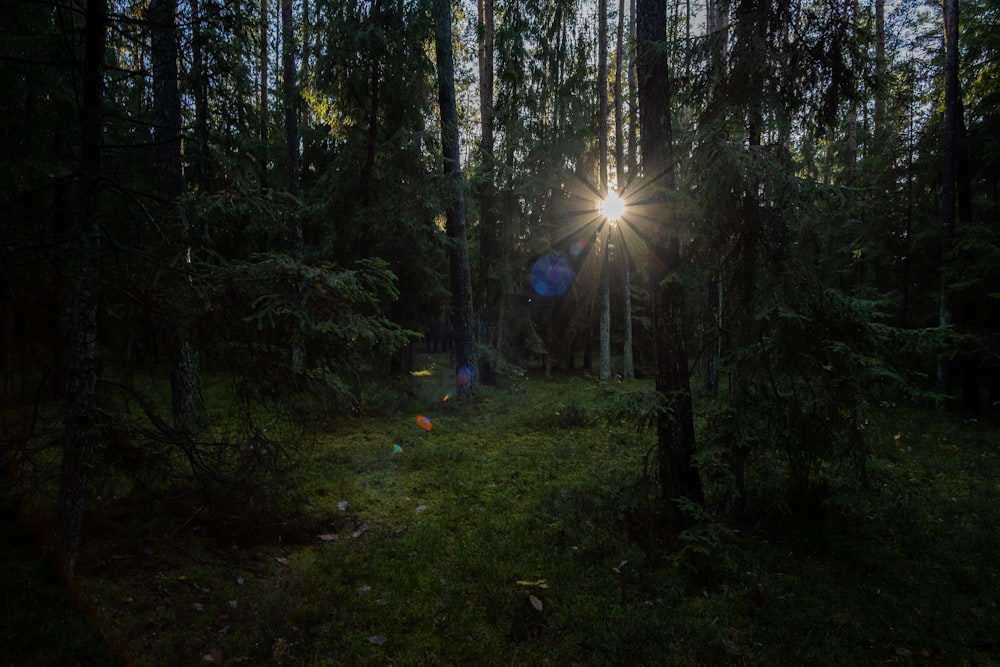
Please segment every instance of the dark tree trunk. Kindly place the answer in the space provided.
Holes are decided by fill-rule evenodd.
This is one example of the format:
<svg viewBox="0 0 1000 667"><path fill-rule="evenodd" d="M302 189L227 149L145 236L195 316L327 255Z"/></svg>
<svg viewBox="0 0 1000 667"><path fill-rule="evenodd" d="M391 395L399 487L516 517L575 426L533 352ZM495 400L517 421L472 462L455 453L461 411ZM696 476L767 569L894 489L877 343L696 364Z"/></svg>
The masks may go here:
<svg viewBox="0 0 1000 667"><path fill-rule="evenodd" d="M452 288L455 372L459 382L459 393L467 395L473 390L472 376L467 369L475 368L475 339L472 300L471 278L461 164L457 106L455 94L451 9L449 0L435 0L435 41L441 122L443 167L449 198L446 216L447 232L451 242L451 284Z"/></svg>
<svg viewBox="0 0 1000 667"><path fill-rule="evenodd" d="M719 376L721 360L721 334L722 292L720 274L716 271L706 280L707 304L705 313L703 343L705 358L705 389L711 395L717 395L719 387Z"/></svg>
<svg viewBox="0 0 1000 667"><path fill-rule="evenodd" d="M626 55L624 44L624 28L626 19L625 8L625 0L618 0L618 19L616 31L616 62L614 119L615 127L616 187L619 194L624 194L626 183L626 172L624 138L623 97L624 91L623 80L624 62ZM629 250L622 239L623 291L624 328L623 361L622 377L626 380L634 379L633 340L631 290L631 272Z"/></svg>
<svg viewBox="0 0 1000 667"><path fill-rule="evenodd" d="M957 149L959 121L959 65L958 38L959 0L943 0L945 56L944 124L942 142L942 184L941 199L942 203L941 222L942 254L941 290L939 301L939 326L946 327L953 325L952 286L952 278L948 260L953 241L956 211ZM943 356L938 358L936 388L941 397L937 403L940 410L950 403L947 399L951 393L951 361Z"/></svg>
<svg viewBox="0 0 1000 667"><path fill-rule="evenodd" d="M102 136L103 60L107 27L107 0L88 0L85 11L84 52L82 79L79 225L77 239L77 270L67 320L67 365L66 378L67 400L66 435L60 477L56 530L54 538L57 569L68 582L73 578L81 538L88 468L95 440L96 400L96 385L98 370L98 307L100 232L99 207L102 172Z"/></svg>
<svg viewBox="0 0 1000 667"><path fill-rule="evenodd" d="M202 23L200 0L190 0L193 26L192 49L192 69L191 73L195 110L195 121L194 134L197 147L196 160L196 172L198 193L205 194L208 190L208 133L207 129L208 115L208 75L204 56L205 29Z"/></svg>
<svg viewBox="0 0 1000 667"><path fill-rule="evenodd" d="M598 96L599 100L598 141L599 163L596 187L602 199L608 196L609 161L608 150L608 115L609 111L608 90L607 46L607 0L598 0ZM610 301L610 267L609 263L611 232L610 222L605 218L601 245L600 304L600 359L599 378L607 381L611 377L610 343L611 310Z"/></svg>
<svg viewBox="0 0 1000 667"><path fill-rule="evenodd" d="M259 101L260 114L259 127L259 151L258 162L260 189L265 190L268 185L269 160L268 155L269 129L269 80L269 39L268 0L260 0L260 15L259 34L260 48Z"/></svg>
<svg viewBox="0 0 1000 667"><path fill-rule="evenodd" d="M368 126L367 130L365 160L360 173L360 179L361 203L366 206L371 204L375 195L374 191L376 154L378 142L379 114L382 61L382 47L378 40L372 40L369 55L369 92ZM373 0L369 14L369 21L372 25L372 30L377 30L382 19L381 14L381 0Z"/></svg>
<svg viewBox="0 0 1000 667"><path fill-rule="evenodd" d="M494 191L495 187L494 152L495 134L494 109L494 46L495 24L494 0L477 0L480 26L479 51L481 137L480 145L483 163L483 172L478 187L480 213L479 294L478 312L479 324L479 340L498 349L499 307L500 294L497 279L491 273L497 254L497 226ZM488 384L494 381L492 367L485 355L480 361L480 380Z"/></svg>
<svg viewBox="0 0 1000 667"><path fill-rule="evenodd" d="M296 76L294 30L292 0L282 0L281 10L282 58L284 115L284 126L286 157L286 185L289 196L288 226L290 241L289 253L292 260L299 262L303 261L304 247L302 223L299 213L299 191L300 185L299 162L299 132L298 128L299 96ZM291 347L291 364L293 372L300 373L305 370L305 349L299 332L293 332Z"/></svg>
<svg viewBox="0 0 1000 667"><path fill-rule="evenodd" d="M190 268L191 247L188 231L178 215L177 208L184 189L181 155L181 108L178 79L179 34L177 24L177 0L154 0L149 4L154 115L154 139L162 216L173 223L167 226L186 247L181 248L182 266L178 267L175 289L180 292L188 289L187 274ZM178 430L196 434L207 426L208 420L201 392L201 381L198 349L193 340L193 317L183 310L175 315L176 321L170 323L175 331L171 353L171 387L174 425Z"/></svg>
<svg viewBox="0 0 1000 667"><path fill-rule="evenodd" d="M659 477L666 511L672 526L681 528L690 521L679 509L676 502L682 498L699 504L704 502L700 476L693 462L695 447L692 404L683 323L684 288L673 274L680 264L680 246L673 221L669 220L665 193L674 188L670 102L671 88L668 63L661 48L666 38L666 0L637 0L637 68L641 150L643 177L646 186L659 193L660 220L651 237L652 259L650 270L654 300L653 330L656 354L656 388L665 407L657 419Z"/></svg>

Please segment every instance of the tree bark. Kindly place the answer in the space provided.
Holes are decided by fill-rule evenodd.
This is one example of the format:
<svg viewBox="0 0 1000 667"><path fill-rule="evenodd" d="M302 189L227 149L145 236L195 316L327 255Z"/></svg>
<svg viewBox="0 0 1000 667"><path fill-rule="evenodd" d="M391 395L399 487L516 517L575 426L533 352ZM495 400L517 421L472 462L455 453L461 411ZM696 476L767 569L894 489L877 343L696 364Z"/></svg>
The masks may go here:
<svg viewBox="0 0 1000 667"><path fill-rule="evenodd" d="M54 540L56 569L68 583L73 579L81 539L87 482L87 472L96 436L95 424L97 415L96 390L99 345L97 316L98 312L100 229L99 209L102 172L103 121L101 108L104 90L103 77L103 61L107 28L107 0L88 0L85 11L84 56L82 73L81 140L79 183L80 191L76 276L67 319L67 371L66 378L67 400L66 433L60 475L60 483Z"/></svg>
<svg viewBox="0 0 1000 667"><path fill-rule="evenodd" d="M655 192L661 218L651 233L652 259L650 270L654 300L653 329L656 354L656 388L664 407L657 420L659 478L666 513L671 526L678 528L688 525L690 520L681 510L676 501L684 499L701 504L704 500L699 471L694 465L695 441L692 403L683 322L684 288L675 274L680 262L680 245L676 230L672 229L665 195L674 188L671 115L670 111L671 83L668 64L662 50L666 37L666 0L637 0L637 68L642 167L644 183Z"/></svg>
<svg viewBox="0 0 1000 667"><path fill-rule="evenodd" d="M494 108L495 15L494 0L477 0L480 26L478 52L481 131L480 146L483 172L477 188L480 211L479 238L480 243L479 268L478 338L484 345L488 344L499 350L500 326L500 301L502 297L497 286L497 282L491 273L497 254L498 241L494 191L495 187L495 167L494 163L495 133ZM493 369L486 358L480 360L480 380L485 383L493 382Z"/></svg>
<svg viewBox="0 0 1000 667"><path fill-rule="evenodd" d="M191 264L191 249L188 231L178 215L178 205L184 190L182 155L181 107L178 80L179 34L177 24L177 0L152 0L149 6L154 117L154 138L161 204L160 213L173 224L167 225L186 247L182 246L182 266L178 268L175 288L180 292L189 288L185 276ZM199 353L193 338L193 317L183 310L175 315L176 320L170 323L175 331L171 355L171 388L174 425L177 429L189 433L198 433L207 426L208 420L201 392Z"/></svg>
<svg viewBox="0 0 1000 667"><path fill-rule="evenodd" d="M623 98L624 94L623 77L624 62L627 56L624 44L624 28L626 20L626 0L619 0L618 9L618 20L616 34L616 48L615 103L614 113L615 133L616 184L619 195L624 195L626 183L626 172L624 138ZM624 247L624 240L621 254L623 269L623 299L624 321L623 366L622 376L626 380L634 379L633 338L631 291L631 271L629 249Z"/></svg>
<svg viewBox="0 0 1000 667"><path fill-rule="evenodd" d="M258 85L259 89L259 107L260 111L259 130L259 152L258 161L260 189L265 190L268 185L269 157L268 159L269 125L269 92L268 88L269 70L269 39L268 0L260 0L260 17L259 30L260 52L260 68Z"/></svg>
<svg viewBox="0 0 1000 667"><path fill-rule="evenodd" d="M957 151L959 120L959 63L958 42L959 0L942 0L944 22L945 68L944 112L942 144L941 237L942 241L941 274L941 285L939 301L939 327L950 327L953 323L951 284L951 275L948 258L952 246L955 226L957 198L956 191L957 169ZM939 395L938 409L943 410L949 402L947 398L951 393L950 360L940 355L937 364L936 388Z"/></svg>
<svg viewBox="0 0 1000 667"><path fill-rule="evenodd" d="M608 94L607 40L607 0L598 0L598 95L599 103L598 136L599 166L596 185L602 199L608 196L609 161L608 156L608 115L609 111ZM611 234L611 221L605 218L601 247L602 259L600 282L601 307L600 328L600 358L599 379L608 380L611 376L610 347L610 326L611 320L610 309L610 267L609 263Z"/></svg>
<svg viewBox="0 0 1000 667"><path fill-rule="evenodd" d="M302 263L304 252L303 230L299 210L299 189L300 185L299 162L299 132L298 127L299 97L295 64L295 50L292 0L282 0L281 10L282 60L285 145L286 153L286 186L289 197L288 226L290 241L289 253L292 260ZM299 330L292 333L291 358L291 366L294 373L302 373L305 369L305 350Z"/></svg>
<svg viewBox="0 0 1000 667"><path fill-rule="evenodd" d="M207 130L208 110L208 79L204 53L205 29L202 24L201 7L201 0L190 0L192 19L192 70L191 74L195 109L195 142L197 146L196 163L197 188L199 193L204 194L208 191L208 134Z"/></svg>
<svg viewBox="0 0 1000 667"><path fill-rule="evenodd" d="M476 367L471 278L461 163L457 107L455 91L451 9L449 0L435 0L435 36L444 176L449 197L446 215L447 234L451 240L451 284L452 290L455 369L460 395L469 395L473 389L473 378L469 370Z"/></svg>

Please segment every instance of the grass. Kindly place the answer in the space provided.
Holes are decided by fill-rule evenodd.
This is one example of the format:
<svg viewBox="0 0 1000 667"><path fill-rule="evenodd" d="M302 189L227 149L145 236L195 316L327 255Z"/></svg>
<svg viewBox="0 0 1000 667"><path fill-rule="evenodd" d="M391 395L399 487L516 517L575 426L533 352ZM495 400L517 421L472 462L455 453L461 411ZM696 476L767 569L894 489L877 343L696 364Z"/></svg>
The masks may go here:
<svg viewBox="0 0 1000 667"><path fill-rule="evenodd" d="M647 502L637 482L654 436L601 418L608 391L590 378L526 379L507 389L486 388L473 404L441 403L446 384L439 365L375 413L334 423L303 455L302 465L265 488L243 490L232 498L106 496L95 488L73 597L44 578L22 524L11 518L3 555L2 640L11 648L0 665L388 665L745 665L1000 664L1000 445L995 424L906 411L873 414L868 430L874 452L871 491L836 494L810 523L740 525L711 523L680 540L639 535L630 510ZM418 412L433 419L433 431L425 434L413 420Z"/></svg>

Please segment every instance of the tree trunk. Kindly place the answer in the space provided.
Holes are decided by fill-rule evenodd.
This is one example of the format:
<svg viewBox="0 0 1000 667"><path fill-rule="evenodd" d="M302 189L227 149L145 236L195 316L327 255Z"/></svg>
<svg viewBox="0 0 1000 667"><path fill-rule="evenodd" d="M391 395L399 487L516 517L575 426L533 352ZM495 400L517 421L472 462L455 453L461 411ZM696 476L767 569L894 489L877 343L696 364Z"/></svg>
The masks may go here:
<svg viewBox="0 0 1000 667"><path fill-rule="evenodd" d="M290 240L289 257L296 262L302 262L304 251L303 231L299 210L299 189L300 185L299 162L299 132L298 127L299 97L295 64L295 41L292 0L282 0L281 9L282 59L285 145L286 153L286 185L289 196L288 227ZM293 373L299 374L305 371L305 350L299 330L292 333L291 350L291 365Z"/></svg>
<svg viewBox="0 0 1000 667"><path fill-rule="evenodd" d="M628 144L627 158L628 164L627 174L628 182L620 184L620 188L626 188L636 176L638 161L638 115L636 69L636 50L634 46L629 51L627 75L627 82L629 105ZM629 0L629 11L630 21L629 32L630 40L633 45L637 42L636 23L636 0Z"/></svg>
<svg viewBox="0 0 1000 667"><path fill-rule="evenodd" d="M269 33L268 0L260 0L260 13L259 36L260 45L259 102L260 115L259 124L259 152L258 161L260 189L265 190L268 185L268 176L269 166L268 162L269 122L269 92L268 88L269 70Z"/></svg>
<svg viewBox="0 0 1000 667"><path fill-rule="evenodd" d="M479 295L478 314L479 319L478 338L484 344L490 344L498 350L499 326L499 302L501 298L496 280L491 274L497 255L497 222L494 207L495 172L494 165L495 126L494 117L494 51L495 21L494 0L478 0L478 8L480 28L478 50L479 68L481 135L480 146L483 164L483 173L478 184L478 193L480 213ZM493 383L493 368L484 357L480 362L480 380L485 383Z"/></svg>
<svg viewBox="0 0 1000 667"><path fill-rule="evenodd" d="M607 0L598 0L598 94L599 104L598 135L599 167L596 185L602 199L608 196L609 161L608 156L608 114L609 110L608 95L607 40ZM602 261L600 280L601 309L600 324L600 358L599 379L608 380L611 376L610 347L610 262L611 223L605 216L604 220L603 241L601 245Z"/></svg>
<svg viewBox="0 0 1000 667"><path fill-rule="evenodd" d="M195 143L197 147L196 164L197 187L200 195L208 192L208 174L207 170L208 148L208 134L207 130L208 112L208 79L204 53L205 29L202 23L200 0L190 0L192 19L192 68L191 75L195 108Z"/></svg>
<svg viewBox="0 0 1000 667"><path fill-rule="evenodd" d="M656 354L656 388L665 406L657 418L659 477L666 513L671 526L680 528L690 523L677 504L680 498L701 504L704 500L700 477L693 461L695 446L692 404L683 323L684 285L671 274L678 269L680 261L680 243L675 231L671 231L665 194L674 188L670 105L671 87L668 64L661 48L666 37L666 0L637 0L637 71L643 181L658 193L661 220L654 231L650 271L654 300L653 329Z"/></svg>
<svg viewBox="0 0 1000 667"><path fill-rule="evenodd" d="M455 91L451 9L449 0L435 0L435 47L437 66L444 175L449 194L446 222L448 235L451 240L451 285L452 289L455 369L460 395L470 395L474 383L470 369L476 368L471 279L461 164L457 106Z"/></svg>
<svg viewBox="0 0 1000 667"><path fill-rule="evenodd" d="M178 80L179 33L177 26L177 0L153 0L149 5L154 116L154 138L161 201L160 214L172 223L166 227L173 230L181 243L189 245L188 230L178 214L178 205L184 189L181 155L181 107ZM198 433L207 426L208 420L200 388L201 383L198 351L193 339L193 317L182 309L170 324L175 330L171 358L171 388L174 425L180 430L190 433ZM187 245L182 252L184 265L178 268L175 288L179 291L189 289L185 277L191 262L191 247Z"/></svg>
<svg viewBox="0 0 1000 667"><path fill-rule="evenodd" d="M704 329L703 344L705 356L705 388L708 393L713 396L718 393L719 386L722 344L721 334L722 294L721 278L719 272L713 272L706 281L707 293L707 306L704 321Z"/></svg>
<svg viewBox="0 0 1000 667"><path fill-rule="evenodd" d="M97 414L96 391L99 352L97 315L98 309L100 236L99 208L102 173L102 135L103 61L107 28L107 0L88 0L85 11L84 56L82 74L81 141L79 182L80 193L76 276L67 319L66 383L67 397L66 432L61 470L54 543L56 568L67 582L73 579L81 538L88 468L96 436L95 423Z"/></svg>
<svg viewBox="0 0 1000 667"><path fill-rule="evenodd" d="M382 46L378 40L372 40L368 57L369 61L368 68L369 101L365 159L360 175L361 203L365 206L370 205L374 199L375 167L378 139L380 94L382 62ZM381 0L373 0L369 14L369 20L372 32L377 30L381 21Z"/></svg>
<svg viewBox="0 0 1000 667"><path fill-rule="evenodd" d="M948 327L953 324L952 317L951 271L948 262L954 234L956 210L957 149L959 120L958 116L959 106L959 63L958 42L959 0L943 0L944 36L946 61L945 66L944 116L942 156L942 199L941 224L942 252L941 290L939 300L939 327ZM938 409L943 410L949 402L947 398L951 393L950 360L941 355L937 363L936 388L939 394Z"/></svg>
<svg viewBox="0 0 1000 667"><path fill-rule="evenodd" d="M623 195L626 183L626 174L623 120L623 73L624 61L627 57L624 46L625 6L625 0L619 0L616 39L615 105L614 112L615 134L616 185L618 192ZM632 315L631 292L631 276L629 250L624 244L624 238L621 255L623 267L623 302L624 316L623 379L628 380L634 379Z"/></svg>

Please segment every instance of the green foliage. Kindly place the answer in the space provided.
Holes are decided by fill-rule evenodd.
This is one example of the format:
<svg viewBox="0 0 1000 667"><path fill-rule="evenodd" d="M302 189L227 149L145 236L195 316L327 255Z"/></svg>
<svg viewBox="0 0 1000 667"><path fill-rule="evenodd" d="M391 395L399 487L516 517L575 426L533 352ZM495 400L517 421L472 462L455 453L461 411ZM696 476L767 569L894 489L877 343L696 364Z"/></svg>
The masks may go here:
<svg viewBox="0 0 1000 667"><path fill-rule="evenodd" d="M360 260L352 270L339 270L327 264L313 266L296 262L283 255L268 255L251 262L232 263L221 270L204 295L212 305L211 327L219 334L214 338L228 346L237 345L235 357L244 359L240 366L264 383L288 376L290 346L295 340L305 348L308 362L302 380L330 391L334 398L345 398L365 375L411 341L416 334L391 322L385 314L391 303L399 298L394 275L383 260ZM289 385L275 387L277 391L291 390L297 381L293 379Z"/></svg>

